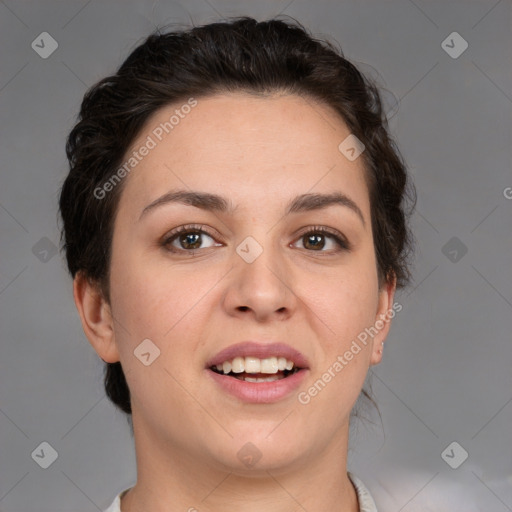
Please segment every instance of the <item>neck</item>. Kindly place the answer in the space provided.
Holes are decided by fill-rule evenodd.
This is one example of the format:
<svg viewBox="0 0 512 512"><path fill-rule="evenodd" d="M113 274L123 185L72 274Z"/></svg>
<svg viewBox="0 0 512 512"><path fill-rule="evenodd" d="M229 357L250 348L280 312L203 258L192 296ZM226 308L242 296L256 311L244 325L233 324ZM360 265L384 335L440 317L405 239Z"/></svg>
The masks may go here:
<svg viewBox="0 0 512 512"><path fill-rule="evenodd" d="M137 417L133 416L137 461L137 483L121 500L121 512L140 512L150 510L154 512L176 512L180 511L199 512L261 512L262 508L267 512L288 512L292 510L305 510L312 512L329 509L338 512L359 512L359 507L356 492L346 472L346 458L348 446L348 427L321 452L300 461L295 461L288 467L262 467L243 474L218 467L215 462L193 456L179 445L164 444L153 435L145 436L146 428L137 428Z"/></svg>

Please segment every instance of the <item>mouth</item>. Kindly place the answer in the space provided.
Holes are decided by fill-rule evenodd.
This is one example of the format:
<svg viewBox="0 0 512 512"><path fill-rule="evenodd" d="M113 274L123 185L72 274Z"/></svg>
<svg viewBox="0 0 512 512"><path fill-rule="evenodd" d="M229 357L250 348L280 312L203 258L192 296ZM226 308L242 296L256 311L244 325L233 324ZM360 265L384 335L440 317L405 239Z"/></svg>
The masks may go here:
<svg viewBox="0 0 512 512"><path fill-rule="evenodd" d="M217 374L248 382L256 383L261 382L271 382L284 379L298 372L303 369L296 366L293 362L283 357L273 357L262 359L255 357L249 356L247 357L237 357L219 364L210 366L209 369Z"/></svg>
<svg viewBox="0 0 512 512"><path fill-rule="evenodd" d="M266 344L251 342L245 342L226 348L208 361L205 368L215 384L219 386L221 390L242 401L254 403L273 403L287 397L302 384L309 368L308 361L300 352L285 344L280 343Z"/></svg>

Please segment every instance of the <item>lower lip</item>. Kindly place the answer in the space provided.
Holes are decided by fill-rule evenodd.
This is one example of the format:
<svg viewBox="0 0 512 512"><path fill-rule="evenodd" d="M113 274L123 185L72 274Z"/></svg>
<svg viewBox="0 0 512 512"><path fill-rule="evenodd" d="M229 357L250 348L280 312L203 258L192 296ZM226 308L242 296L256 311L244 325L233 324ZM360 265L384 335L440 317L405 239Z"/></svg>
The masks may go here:
<svg viewBox="0 0 512 512"><path fill-rule="evenodd" d="M228 393L245 402L254 403L274 403L288 396L300 386L304 379L308 369L303 369L287 377L278 380L266 382L249 382L228 376L219 374L207 368L208 373L212 378L218 384Z"/></svg>

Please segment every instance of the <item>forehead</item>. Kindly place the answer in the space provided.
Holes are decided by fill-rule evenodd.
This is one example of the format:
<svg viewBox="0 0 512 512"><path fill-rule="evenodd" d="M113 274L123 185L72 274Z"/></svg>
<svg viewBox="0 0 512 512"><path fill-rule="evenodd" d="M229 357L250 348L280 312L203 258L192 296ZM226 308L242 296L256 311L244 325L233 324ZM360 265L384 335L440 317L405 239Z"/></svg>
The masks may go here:
<svg viewBox="0 0 512 512"><path fill-rule="evenodd" d="M369 207L368 196L362 158L350 162L337 147L350 133L341 116L328 106L311 99L292 95L253 96L246 93L230 93L197 99L194 107L186 108L187 100L163 107L150 117L127 153L127 157L144 145L151 146L130 173L123 193L124 201L142 207L156 197L174 188L187 188L234 196L256 204L265 201L267 205L274 201L281 204L290 196L308 192L331 192L335 189L351 195L363 211Z"/></svg>

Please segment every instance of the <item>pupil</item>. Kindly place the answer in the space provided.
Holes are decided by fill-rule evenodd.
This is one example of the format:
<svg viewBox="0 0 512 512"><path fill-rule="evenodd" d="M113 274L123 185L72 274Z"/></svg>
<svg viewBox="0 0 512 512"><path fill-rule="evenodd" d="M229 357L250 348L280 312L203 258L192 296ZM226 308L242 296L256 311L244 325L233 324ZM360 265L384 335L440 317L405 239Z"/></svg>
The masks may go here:
<svg viewBox="0 0 512 512"><path fill-rule="evenodd" d="M313 246L311 247L318 248L318 247L323 248L324 243L319 242L321 243L317 243L323 238L323 235L310 235L306 238L308 239L307 244L309 244ZM315 242L316 239L316 244Z"/></svg>
<svg viewBox="0 0 512 512"><path fill-rule="evenodd" d="M195 246L192 248L197 248L198 238L201 236L197 233L188 233L190 234L186 234L181 237L181 241L183 246L188 247L189 245L193 245ZM189 244L189 239L190 241L191 237L196 237L196 241Z"/></svg>

